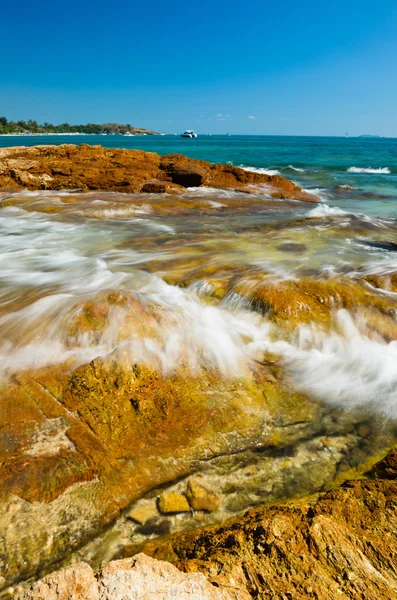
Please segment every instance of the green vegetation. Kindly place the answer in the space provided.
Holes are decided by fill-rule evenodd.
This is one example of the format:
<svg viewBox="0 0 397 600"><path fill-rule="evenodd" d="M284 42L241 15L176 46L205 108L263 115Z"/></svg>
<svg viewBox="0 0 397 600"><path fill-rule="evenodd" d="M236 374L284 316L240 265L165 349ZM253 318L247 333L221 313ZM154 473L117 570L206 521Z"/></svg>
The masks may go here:
<svg viewBox="0 0 397 600"><path fill-rule="evenodd" d="M116 133L123 134L128 131L137 134L141 133L154 134L155 132L140 128L133 127L129 124L110 123L100 124L94 124L90 123L83 125L71 125L67 122L57 125L46 122L42 125L33 120L23 121L24 120L14 121L8 121L6 117L0 117L0 134L22 134L27 132L31 134L49 134L74 133L97 134L107 133L109 134Z"/></svg>

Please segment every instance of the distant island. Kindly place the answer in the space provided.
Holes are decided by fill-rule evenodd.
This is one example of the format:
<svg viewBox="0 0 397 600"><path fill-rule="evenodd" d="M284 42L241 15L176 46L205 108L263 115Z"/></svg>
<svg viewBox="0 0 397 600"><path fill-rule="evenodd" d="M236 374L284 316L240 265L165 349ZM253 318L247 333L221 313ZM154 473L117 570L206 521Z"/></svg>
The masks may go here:
<svg viewBox="0 0 397 600"><path fill-rule="evenodd" d="M142 128L133 127L132 125L115 123L95 124L91 123L85 124L71 125L67 122L57 125L47 122L40 124L33 120L23 121L25 120L13 121L9 121L5 116L0 117L0 135L49 135L53 134L57 135L64 134L76 135L81 134L106 134L110 135L115 134L120 134L124 135L128 133L135 135L155 135L159 133Z"/></svg>
<svg viewBox="0 0 397 600"><path fill-rule="evenodd" d="M379 138L382 136L377 135L367 134L363 134L357 137L362 138Z"/></svg>

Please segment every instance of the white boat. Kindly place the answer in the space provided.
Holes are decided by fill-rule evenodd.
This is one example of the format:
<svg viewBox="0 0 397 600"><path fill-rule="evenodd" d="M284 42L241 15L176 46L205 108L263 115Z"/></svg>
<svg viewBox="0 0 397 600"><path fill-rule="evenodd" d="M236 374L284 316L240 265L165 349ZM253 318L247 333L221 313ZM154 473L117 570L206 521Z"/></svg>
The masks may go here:
<svg viewBox="0 0 397 600"><path fill-rule="evenodd" d="M130 132L127 132L123 135L128 136L133 136L136 135Z"/></svg>
<svg viewBox="0 0 397 600"><path fill-rule="evenodd" d="M197 138L197 134L192 130L186 130L185 132L181 134L181 137L186 138Z"/></svg>

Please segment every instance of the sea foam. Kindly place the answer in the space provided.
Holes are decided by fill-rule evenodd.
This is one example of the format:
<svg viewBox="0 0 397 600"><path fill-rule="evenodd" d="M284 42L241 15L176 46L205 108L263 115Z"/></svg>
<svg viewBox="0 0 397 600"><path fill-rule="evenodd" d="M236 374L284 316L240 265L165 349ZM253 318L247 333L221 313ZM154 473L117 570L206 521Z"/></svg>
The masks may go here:
<svg viewBox="0 0 397 600"><path fill-rule="evenodd" d="M271 176L276 175L280 175L280 171L275 169L264 168L260 168L249 166L243 165L239 165L239 167L246 171L254 172L256 173L269 175Z"/></svg>
<svg viewBox="0 0 397 600"><path fill-rule="evenodd" d="M318 217L337 216L349 214L343 210L337 207L332 207L326 204L319 204L313 209L309 211L308 216L311 217Z"/></svg>
<svg viewBox="0 0 397 600"><path fill-rule="evenodd" d="M389 168L388 167L380 168L366 168L356 167L354 166L347 169L347 172L354 173L358 173L379 174L390 174L391 172Z"/></svg>
<svg viewBox="0 0 397 600"><path fill-rule="evenodd" d="M298 172L305 172L305 169L301 168L295 167L293 165L289 165L285 168L288 169L290 169L295 171Z"/></svg>
<svg viewBox="0 0 397 600"><path fill-rule="evenodd" d="M335 314L335 331L326 333L316 326L302 326L293 344L281 341L273 345L273 351L280 352L296 388L304 392L312 394L319 399L335 405L346 410L365 407L376 413L389 418L397 418L397 341L387 342L374 335L361 318L354 319L346 310L342 309Z"/></svg>

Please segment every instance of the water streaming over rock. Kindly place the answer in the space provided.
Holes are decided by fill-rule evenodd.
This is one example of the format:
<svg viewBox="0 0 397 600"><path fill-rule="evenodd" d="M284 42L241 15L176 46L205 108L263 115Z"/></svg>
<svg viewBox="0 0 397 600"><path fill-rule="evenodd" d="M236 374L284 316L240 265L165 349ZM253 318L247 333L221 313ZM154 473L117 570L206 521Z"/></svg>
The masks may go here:
<svg viewBox="0 0 397 600"><path fill-rule="evenodd" d="M258 503L313 493L330 487L353 471L361 471L395 440L397 339L396 216L393 201L393 164L387 171L341 169L316 172L312 165L285 157L285 165L275 159L265 163L241 158L233 163L285 172L322 198L319 205L272 198L266 186L256 186L250 195L239 191L192 187L180 195L50 191L0 192L0 372L6 434L2 439L7 499L2 525L6 535L10 581L31 576L76 551L96 564L136 551L147 538L220 520ZM212 502L195 513L163 509L167 505L185 506L192 488ZM24 532L22 523L30 522L35 534ZM18 553L24 553L25 566L21 566ZM380 178L377 185L362 178ZM113 527L97 537L113 521Z"/></svg>

